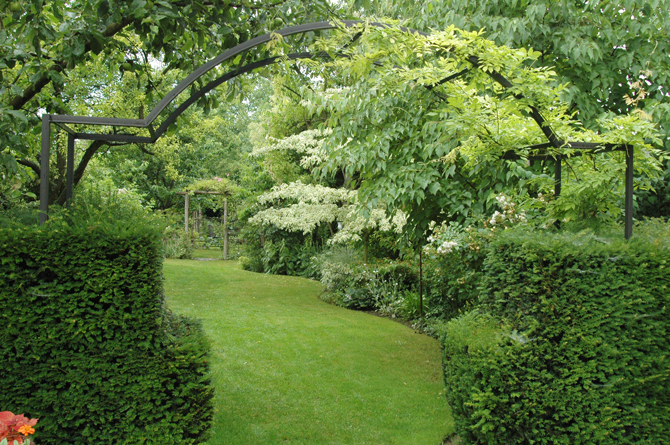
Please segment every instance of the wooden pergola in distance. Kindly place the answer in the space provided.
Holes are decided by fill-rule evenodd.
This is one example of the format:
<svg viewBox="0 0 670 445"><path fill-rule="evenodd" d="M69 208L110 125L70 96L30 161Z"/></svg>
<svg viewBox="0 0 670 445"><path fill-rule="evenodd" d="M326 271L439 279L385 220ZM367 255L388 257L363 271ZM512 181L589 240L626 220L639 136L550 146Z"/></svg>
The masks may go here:
<svg viewBox="0 0 670 445"><path fill-rule="evenodd" d="M177 192L178 195L184 195L185 197L184 224L186 233L189 234L189 224L190 202L190 195L220 195L229 196L229 193L216 191L203 191L198 190L190 192ZM227 213L228 201L226 197L224 201L223 232L224 236L224 247L223 252L224 260L228 260L228 240Z"/></svg>

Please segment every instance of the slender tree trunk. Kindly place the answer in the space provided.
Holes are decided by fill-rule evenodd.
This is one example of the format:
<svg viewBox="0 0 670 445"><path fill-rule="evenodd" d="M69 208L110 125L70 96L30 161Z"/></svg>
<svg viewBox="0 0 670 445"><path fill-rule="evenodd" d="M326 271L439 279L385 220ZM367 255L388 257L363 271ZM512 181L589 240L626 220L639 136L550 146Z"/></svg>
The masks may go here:
<svg viewBox="0 0 670 445"><path fill-rule="evenodd" d="M419 289L420 317L423 317L423 273L422 254L423 250L420 248L419 253Z"/></svg>
<svg viewBox="0 0 670 445"><path fill-rule="evenodd" d="M188 236L189 230L189 223L190 203L190 195L187 193L185 196L185 202L184 219L185 231Z"/></svg>
<svg viewBox="0 0 670 445"><path fill-rule="evenodd" d="M364 230L363 234L364 238L364 263L366 264L368 263L369 253L369 237L370 233L369 230Z"/></svg>

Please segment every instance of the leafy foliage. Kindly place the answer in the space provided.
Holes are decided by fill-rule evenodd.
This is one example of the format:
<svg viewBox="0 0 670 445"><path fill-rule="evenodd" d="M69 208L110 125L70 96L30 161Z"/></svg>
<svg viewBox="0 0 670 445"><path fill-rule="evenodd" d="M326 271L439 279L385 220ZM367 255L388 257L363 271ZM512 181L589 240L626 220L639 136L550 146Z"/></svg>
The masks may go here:
<svg viewBox="0 0 670 445"><path fill-rule="evenodd" d="M185 2L181 0L158 1L12 0L1 12L0 52L0 165L4 173L23 182L39 177L40 167L36 162L40 137L40 117L41 113L111 115L141 119L177 81L222 51L266 32L282 28L296 20L321 20L334 12L326 1L305 2L301 0L244 2ZM82 148L84 153L78 160L77 183L93 156L105 144L95 141ZM54 164L58 171L63 165L63 136L56 134L52 152L60 154ZM207 112L218 105L218 94L208 94L198 104ZM196 88L221 73L215 69L196 83ZM62 182L57 181L49 185L56 199L61 192ZM241 83L237 80L231 83L230 93L240 89ZM111 84L119 88L106 88Z"/></svg>
<svg viewBox="0 0 670 445"><path fill-rule="evenodd" d="M394 318L398 316L408 319L413 319L419 316L419 298L418 291L419 281L418 268L414 265L407 262L392 262L380 260L369 263L363 263L353 250L337 247L320 254L312 259L315 270L315 275L325 287L325 291L321 298L327 302L351 309L362 310L375 310L384 315Z"/></svg>
<svg viewBox="0 0 670 445"><path fill-rule="evenodd" d="M146 215L133 211L120 212L111 204L105 213L99 206L88 205L75 210L40 227L19 227L0 230L0 257L2 261L0 276L0 359L4 366L0 378L3 405L15 412L25 412L40 418L39 443L90 442L105 444L155 443L166 444L199 443L206 439L212 412L207 359L208 344L197 322L171 314L164 306L160 226L142 223Z"/></svg>
<svg viewBox="0 0 670 445"><path fill-rule="evenodd" d="M670 176L670 161L666 160L664 164L665 170L661 177L651 181L652 189L640 193L636 193L638 208L640 214L649 217L658 217L670 218L670 184L667 180Z"/></svg>
<svg viewBox="0 0 670 445"><path fill-rule="evenodd" d="M323 139L332 132L309 129L291 135L292 128L305 126L309 117L305 100L296 105L287 100L281 92L275 92L273 109L265 112L259 124L252 126L254 146L252 156L263 160L264 167L268 170L277 184L257 196L258 205L247 222L262 226L261 230L274 239L262 246L264 254L262 260L265 271L287 271L300 270L307 272L307 266L294 267L284 260L292 258L301 264L309 263L310 247L325 244L341 244L362 241L367 249L369 235L379 230L401 232L404 225L404 214L398 210L391 218L383 208L366 208L358 199L355 182L348 178L338 181L319 180L314 177L314 171L324 162L326 155L322 148ZM249 252L244 265L251 267L260 263L252 259L255 253ZM300 246L291 245L297 238L290 233L300 233L304 236ZM286 109L287 116L280 115L280 109ZM282 265L272 266L272 261L280 261ZM270 134L284 134L280 139ZM289 233L280 240L281 232ZM296 115L295 109L302 111Z"/></svg>
<svg viewBox="0 0 670 445"><path fill-rule="evenodd" d="M516 444L526 443L567 444L598 443L651 444L667 442L670 437L668 410L668 368L665 359L668 349L666 308L669 282L665 269L670 259L667 225L649 224L638 228L638 235L626 244L619 235L567 234L528 234L518 230L503 231L493 243L485 264L480 304L477 310L449 323L444 340L445 377L449 402L456 417L458 433L466 444Z"/></svg>
<svg viewBox="0 0 670 445"><path fill-rule="evenodd" d="M322 65L323 69L343 71L342 80L351 86L341 93L323 98L317 95L312 100L314 113L327 112L327 124L332 130L323 147L331 154L322 173L331 175L344 165L348 174L360 176L360 199L372 207L383 204L406 212L417 237L425 232L430 221L463 220L490 212L492 198L503 189L536 193L554 186L546 166L528 166L525 161L505 161L501 157L512 148L523 157L533 153L527 146L547 142L546 125L550 125L560 140L623 144L630 143L642 149L636 151L636 167L641 174L654 176L659 170L658 154L646 142L661 143L652 124L637 116L607 116L600 120L598 131L586 129L572 115L562 97L566 86L557 84L554 71L534 65L542 54L531 49L498 46L477 32L460 31L452 26L427 37L393 28L375 29L368 27L348 29L329 40L321 41L316 48L334 54L344 48L345 57ZM606 161L594 168L589 160L572 158L574 181L565 173L564 192L574 199L599 201L583 194L585 177L594 171L607 180L611 194L604 194L595 212L601 214L621 204L623 156L603 154ZM505 89L498 81L501 73L512 83ZM550 153L573 155L575 150L560 148ZM445 82L441 81L457 74L461 77ZM359 34L355 45L346 45ZM540 126L538 115L547 123Z"/></svg>
<svg viewBox="0 0 670 445"><path fill-rule="evenodd" d="M359 211L361 206L357 199L357 192L353 190L332 188L319 185L310 185L294 182L273 187L272 191L262 194L258 199L261 204L283 200L287 202L298 201L283 207L276 206L260 211L249 220L252 223L258 223L275 226L281 229L291 231L301 231L306 235L318 228L322 224L327 224L331 231L332 238L327 241L331 243L342 243L361 240L361 233L368 232L377 229L384 231L394 231L401 233L405 221L404 214L399 210L393 218L389 218L383 209L374 209L368 212L367 216L361 215ZM333 228L337 222L337 233Z"/></svg>
<svg viewBox="0 0 670 445"><path fill-rule="evenodd" d="M479 296L483 265L493 233L485 229L473 227L464 228L457 224L453 224L440 230L434 230L432 235L428 239L430 244L424 249L425 253L423 266L426 297L427 316L448 320L455 317L475 304Z"/></svg>
<svg viewBox="0 0 670 445"><path fill-rule="evenodd" d="M165 258L182 259L193 259L194 243L190 236L186 233L182 227L176 226L170 226L163 232L163 253Z"/></svg>
<svg viewBox="0 0 670 445"><path fill-rule="evenodd" d="M488 1L480 0L434 0L424 2L372 0L368 13L402 19L408 26L419 30L444 29L452 25L468 31L483 31L484 35L498 44L516 48L532 48L541 54L535 64L556 70L561 84L569 83L569 87L562 93L570 108L578 113L578 119L592 129L603 112L619 114L636 113L650 116L663 128L665 148L670 148L668 117L670 103L667 96L670 64L667 57L670 27L669 1L618 0L603 3L573 2L562 0L545 0L532 2L509 0Z"/></svg>

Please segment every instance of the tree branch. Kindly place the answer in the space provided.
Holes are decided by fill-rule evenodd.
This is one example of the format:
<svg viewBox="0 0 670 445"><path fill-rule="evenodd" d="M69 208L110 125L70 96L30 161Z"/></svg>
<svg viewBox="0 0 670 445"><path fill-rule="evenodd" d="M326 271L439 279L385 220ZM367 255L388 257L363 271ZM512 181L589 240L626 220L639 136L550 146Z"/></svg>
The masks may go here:
<svg viewBox="0 0 670 445"><path fill-rule="evenodd" d="M286 3L289 0L279 0L279 1L265 5L257 5L237 3L228 3L222 6L231 8L245 8L256 11L258 10L269 9L280 6ZM220 2L214 1L209 1L205 0L200 4L207 7L216 7L220 8L221 6ZM175 1L170 4L179 7L184 7L188 6L192 2L182 1Z"/></svg>
<svg viewBox="0 0 670 445"><path fill-rule="evenodd" d="M93 156L101 147L105 145L105 141L101 141L93 141L85 151L83 156L81 160L74 173L73 184L74 186L79 185L78 184L83 176L84 172ZM63 189L60 193L55 204L64 205L66 200L66 189Z"/></svg>
<svg viewBox="0 0 670 445"><path fill-rule="evenodd" d="M146 144L136 144L139 149L144 153L152 156L156 156L154 155L156 154L150 151L143 146Z"/></svg>
<svg viewBox="0 0 670 445"><path fill-rule="evenodd" d="M37 81L24 89L22 95L14 97L9 106L14 110L19 110L28 102L33 98L47 85L51 82L49 75L52 72L59 73L63 71L67 65L65 61L61 60L54 63L49 69L45 71ZM129 18L125 18L121 23L113 23L107 26L105 30L102 34L103 37L112 37L133 21ZM84 55L87 53L93 48L90 40L85 43Z"/></svg>
<svg viewBox="0 0 670 445"><path fill-rule="evenodd" d="M247 5L240 3L229 3L224 6L235 8L246 8L252 10L259 10L273 8L281 5L287 2L289 0L279 0L279 1L266 5L253 5L249 4ZM207 6L211 6L220 7L219 3L212 1L204 1L203 5ZM179 6L186 6L188 2L175 2L174 5Z"/></svg>
<svg viewBox="0 0 670 445"><path fill-rule="evenodd" d="M21 159L17 159L16 162L19 164L26 166L30 168L31 168L39 177L41 173L41 169L39 165L33 161Z"/></svg>
<svg viewBox="0 0 670 445"><path fill-rule="evenodd" d="M455 173L463 180L465 184L471 188L475 193L476 195L479 191L479 189L472 184L463 174L458 171L458 168L456 168Z"/></svg>

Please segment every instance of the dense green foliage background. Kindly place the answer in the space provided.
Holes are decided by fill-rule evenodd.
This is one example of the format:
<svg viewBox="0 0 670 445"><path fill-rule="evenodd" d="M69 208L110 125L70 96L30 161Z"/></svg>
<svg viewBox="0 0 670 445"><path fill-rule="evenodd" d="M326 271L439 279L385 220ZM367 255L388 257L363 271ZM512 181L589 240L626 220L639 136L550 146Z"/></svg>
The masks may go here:
<svg viewBox="0 0 670 445"><path fill-rule="evenodd" d="M589 128L597 128L597 119L607 114L618 115L633 113L654 121L662 132L664 149L670 149L670 108L669 83L670 61L667 56L670 39L670 6L667 0L622 0L591 2L560 0L544 0L531 2L512 0L434 0L419 3L394 0L362 0L354 3L365 8L366 14L396 18L410 27L424 31L444 29L451 25L470 31L482 30L485 36L498 44L516 48L532 48L542 54L536 65L552 68L559 75L560 83L568 85L562 94L579 121ZM655 185L656 190L638 192L640 205L638 214L669 217L670 207L664 183L660 182ZM667 171L663 182L669 181Z"/></svg>
<svg viewBox="0 0 670 445"><path fill-rule="evenodd" d="M15 227L0 230L0 358L4 370L0 374L0 404L2 408L40 419L36 442L48 445L67 443L125 444L193 444L205 441L212 414L212 389L209 383L208 344L197 321L172 314L164 305L160 230L142 223L142 217L113 219L110 211L95 211L89 208L91 218L85 218L81 210L72 226L63 219L55 219L43 227Z"/></svg>
<svg viewBox="0 0 670 445"><path fill-rule="evenodd" d="M670 0L620 0L593 2L558 0L430 0L276 1L12 0L0 9L0 213L0 252L3 269L0 273L0 360L7 362L0 382L11 389L0 394L1 407L44 417L38 441L141 442L201 442L211 413L204 340L196 322L173 316L163 308L160 280L160 229L152 221L148 210L168 212L163 244L173 257L189 257L199 239L209 248L210 226L200 221L183 231L180 192L213 181L229 181L228 226L243 243L242 267L258 272L317 278L327 287L322 299L343 306L411 320L428 331L451 319L444 338L447 382L464 443L659 443L667 440L667 386L665 304L666 229L635 228L637 240L627 245L603 235L556 235L535 239L537 231L575 222L599 229L622 221L624 156L621 152L581 156L562 147L549 154L564 154L561 197L554 193L553 163L505 159L511 148L523 157L535 154L528 146L547 141L541 129L530 117L534 108L562 139L634 144L637 218L670 216L669 174ZM53 208L50 225L42 229L24 227L34 222L40 170L39 134L41 113L143 118L174 85L207 60L254 36L300 23L349 18L389 20L432 34L426 39L394 29L364 28L275 40L200 78L194 89L239 64L276 54L282 61L206 95L154 145L78 141L76 146L75 213ZM65 131L53 126L50 196L55 204L65 204ZM258 214L294 209L315 224L306 229ZM221 217L222 200L211 196L193 196L192 211ZM281 55L304 50L340 55L324 62L286 62ZM125 199L88 207L87 192L102 189L122 192ZM376 212L410 218L395 230L383 229ZM302 195L262 196L300 180ZM502 89L493 72L507 77L513 86ZM315 145L305 143L308 131L321 132ZM420 283L417 272L419 260L425 273Z"/></svg>
<svg viewBox="0 0 670 445"><path fill-rule="evenodd" d="M670 369L667 362L669 327L667 317L670 255L667 226L639 227L637 237L626 243L618 236L583 234L535 234L531 236L518 230L501 233L492 244L484 265L479 300L474 311L450 322L443 336L445 377L449 402L455 413L458 433L466 444L654 444L665 443L670 439L669 386Z"/></svg>

